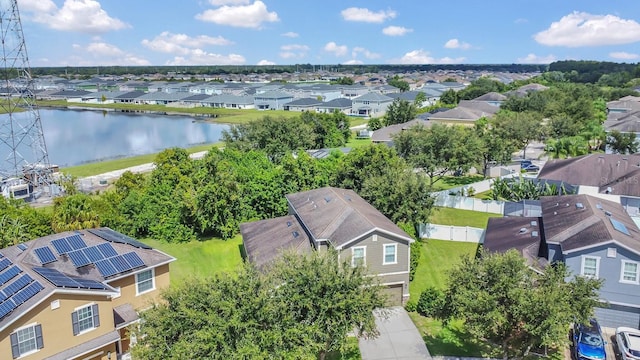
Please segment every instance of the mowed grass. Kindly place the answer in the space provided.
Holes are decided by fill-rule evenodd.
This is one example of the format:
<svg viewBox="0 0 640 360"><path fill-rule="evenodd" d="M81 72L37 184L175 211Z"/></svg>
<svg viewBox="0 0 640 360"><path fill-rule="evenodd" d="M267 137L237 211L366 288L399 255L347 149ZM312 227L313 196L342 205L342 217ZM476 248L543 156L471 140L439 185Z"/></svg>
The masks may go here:
<svg viewBox="0 0 640 360"><path fill-rule="evenodd" d="M475 211L441 207L435 207L432 211L429 220L430 223L442 225L465 226L480 228L486 228L489 217L502 217L501 214L488 213Z"/></svg>
<svg viewBox="0 0 640 360"><path fill-rule="evenodd" d="M84 164L60 169L61 172L77 177L84 177L98 175L107 172L124 169L130 167L140 165L147 163L152 163L157 155L157 153L149 154L122 158L98 162ZM189 153L193 153L210 150L214 146L221 147L222 143L218 143L214 144L204 144L191 147L186 149Z"/></svg>
<svg viewBox="0 0 640 360"><path fill-rule="evenodd" d="M433 188L434 191L438 191L447 190L453 188L478 182L485 180L485 178L481 175L467 175L465 176L446 176L439 180L434 183Z"/></svg>
<svg viewBox="0 0 640 360"><path fill-rule="evenodd" d="M410 284L410 298L412 302L417 302L422 292L428 287L432 287L443 290L447 285L448 273L460 263L464 257L474 257L480 245L473 243L427 239L422 241L422 251L420 261L414 279ZM476 342L467 334L461 321L454 321L445 326L438 320L422 316L416 312L410 312L409 314L422 336L431 354L441 356L455 356L478 357L486 350L484 345Z"/></svg>
<svg viewBox="0 0 640 360"><path fill-rule="evenodd" d="M228 240L214 239L199 241L194 241L187 243L167 243L152 239L142 239L143 242L151 246L178 259L170 265L171 273L171 285L178 284L190 277L207 277L223 273L233 273L242 266L242 258L241 253L242 239L240 235L237 235L233 238Z"/></svg>

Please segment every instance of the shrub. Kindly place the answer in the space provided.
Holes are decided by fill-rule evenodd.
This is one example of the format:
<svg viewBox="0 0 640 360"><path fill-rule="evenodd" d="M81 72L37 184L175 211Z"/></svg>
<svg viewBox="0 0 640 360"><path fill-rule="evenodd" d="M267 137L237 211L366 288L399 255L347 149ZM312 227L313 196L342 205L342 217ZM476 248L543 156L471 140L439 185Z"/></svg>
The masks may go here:
<svg viewBox="0 0 640 360"><path fill-rule="evenodd" d="M416 309L418 313L424 316L431 317L436 317L444 306L445 304L445 297L443 292L433 287L427 287L421 294L417 304Z"/></svg>
<svg viewBox="0 0 640 360"><path fill-rule="evenodd" d="M409 300L405 306L405 310L409 312L413 312L417 311L417 304L415 301L411 300L410 301Z"/></svg>

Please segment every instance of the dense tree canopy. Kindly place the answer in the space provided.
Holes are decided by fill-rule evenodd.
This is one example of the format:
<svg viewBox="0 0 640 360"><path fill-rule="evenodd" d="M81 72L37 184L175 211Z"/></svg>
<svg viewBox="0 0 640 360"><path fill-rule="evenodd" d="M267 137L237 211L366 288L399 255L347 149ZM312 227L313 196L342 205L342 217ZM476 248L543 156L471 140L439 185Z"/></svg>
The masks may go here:
<svg viewBox="0 0 640 360"><path fill-rule="evenodd" d="M349 333L353 332L360 337L377 336L373 310L384 306L386 300L374 277L364 276L366 269L362 267L353 267L347 262L339 262L335 252L317 252L304 256L297 254L285 254L283 258L261 272L247 265L236 274L223 274L210 279L192 279L165 292L160 302L141 314L142 319L138 344L134 349L135 358L148 359L171 358L200 359L206 358L221 359L272 358L323 359L329 351L342 349Z"/></svg>
<svg viewBox="0 0 640 360"><path fill-rule="evenodd" d="M384 116L383 120L384 126L387 126L395 124L400 124L412 120L416 117L417 111L416 106L412 103L408 101L396 98L388 107Z"/></svg>
<svg viewBox="0 0 640 360"><path fill-rule="evenodd" d="M558 349L567 344L568 340L567 333L569 324L574 321L586 322L593 313L593 307L598 304L598 292L602 281L570 274L566 266L561 263L546 267L543 274L534 271L525 264L525 260L515 249L503 254L494 254L484 253L476 258L465 258L460 266L454 269L450 275L440 316L446 320L455 319L463 319L468 332L478 339L485 339L499 348L504 359L524 356L532 348L548 347Z"/></svg>
<svg viewBox="0 0 640 360"><path fill-rule="evenodd" d="M409 91L410 87L408 82L404 80L401 79L399 75L395 75L394 77L390 78L387 82L388 84L397 88L402 92L404 92Z"/></svg>

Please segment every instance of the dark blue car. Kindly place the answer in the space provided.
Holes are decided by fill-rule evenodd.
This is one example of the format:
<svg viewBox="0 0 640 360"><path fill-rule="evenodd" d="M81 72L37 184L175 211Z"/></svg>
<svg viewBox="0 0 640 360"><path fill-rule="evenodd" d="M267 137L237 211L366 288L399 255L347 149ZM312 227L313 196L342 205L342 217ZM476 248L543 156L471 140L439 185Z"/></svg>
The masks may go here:
<svg viewBox="0 0 640 360"><path fill-rule="evenodd" d="M579 324L581 323L574 324L573 335L573 341L575 357L576 360L597 360L606 358L605 347L605 342L602 336L601 328L595 319L590 319L588 324Z"/></svg>

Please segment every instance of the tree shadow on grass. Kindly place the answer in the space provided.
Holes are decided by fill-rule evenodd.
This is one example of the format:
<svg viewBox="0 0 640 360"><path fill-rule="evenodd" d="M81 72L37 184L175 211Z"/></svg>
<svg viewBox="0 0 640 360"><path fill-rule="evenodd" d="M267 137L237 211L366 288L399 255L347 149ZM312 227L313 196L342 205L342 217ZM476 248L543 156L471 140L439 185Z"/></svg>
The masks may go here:
<svg viewBox="0 0 640 360"><path fill-rule="evenodd" d="M494 354L495 349L488 344L475 339L464 329L464 324L460 321L454 321L444 326L440 321L433 319L424 317L412 312L412 318L421 332L424 341L431 355L438 356L479 357L485 357Z"/></svg>
<svg viewBox="0 0 640 360"><path fill-rule="evenodd" d="M484 180L484 179L485 178L480 175L468 175L464 176L454 176L446 177L441 180L443 183L456 186L465 185L477 182Z"/></svg>

